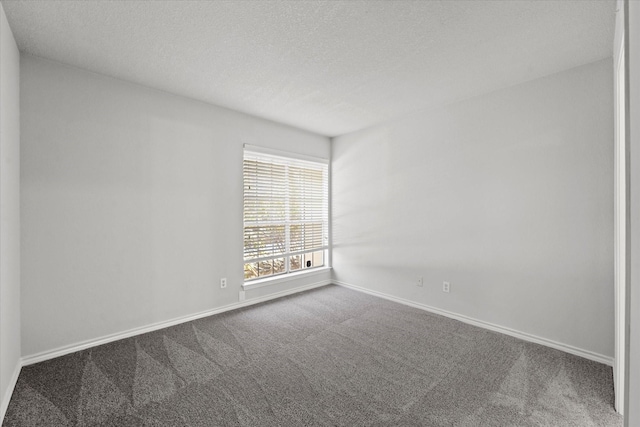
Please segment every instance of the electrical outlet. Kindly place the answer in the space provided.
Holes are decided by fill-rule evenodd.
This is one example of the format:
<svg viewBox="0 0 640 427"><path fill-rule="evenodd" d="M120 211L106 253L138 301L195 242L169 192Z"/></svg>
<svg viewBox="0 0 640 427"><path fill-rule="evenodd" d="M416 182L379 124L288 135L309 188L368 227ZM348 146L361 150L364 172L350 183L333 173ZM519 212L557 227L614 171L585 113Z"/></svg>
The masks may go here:
<svg viewBox="0 0 640 427"><path fill-rule="evenodd" d="M226 288L227 284L227 279L225 278L221 278L220 281L220 287L222 288Z"/></svg>
<svg viewBox="0 0 640 427"><path fill-rule="evenodd" d="M445 281L443 283L442 291L446 293L449 293L450 291L450 283Z"/></svg>
<svg viewBox="0 0 640 427"><path fill-rule="evenodd" d="M419 287L423 287L424 283L424 281L423 277L418 277L416 284Z"/></svg>

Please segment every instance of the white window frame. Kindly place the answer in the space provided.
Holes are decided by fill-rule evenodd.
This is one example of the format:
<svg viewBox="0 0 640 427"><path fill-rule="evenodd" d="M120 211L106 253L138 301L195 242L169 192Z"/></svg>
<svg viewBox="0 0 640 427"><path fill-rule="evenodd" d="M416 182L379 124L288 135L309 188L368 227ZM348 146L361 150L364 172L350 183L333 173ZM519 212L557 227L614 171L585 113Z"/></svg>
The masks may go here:
<svg viewBox="0 0 640 427"><path fill-rule="evenodd" d="M297 254L308 253L313 251L306 251L302 252L298 251L290 252L290 240L289 230L290 224L288 208L286 210L285 226L287 230L285 233L286 243L286 250L284 254L273 256L273 258L285 258L286 267L284 273L273 274L268 276L249 279L243 279L243 288L256 288L297 279L308 276L320 274L331 269L330 264L330 222L328 213L330 208L329 184L330 176L330 163L328 159L321 158L295 153L287 152L259 146L244 144L243 159L243 165L246 151L253 155L260 154L293 162L297 161L310 162L324 165L326 168L326 198L324 207L325 213L324 226L325 232L325 244L316 251L323 251L323 266L302 268L299 270L290 271L290 257ZM246 225L244 221L244 206L243 209L243 236ZM243 266L250 261L245 259L243 254ZM244 242L243 244L243 252L244 254Z"/></svg>

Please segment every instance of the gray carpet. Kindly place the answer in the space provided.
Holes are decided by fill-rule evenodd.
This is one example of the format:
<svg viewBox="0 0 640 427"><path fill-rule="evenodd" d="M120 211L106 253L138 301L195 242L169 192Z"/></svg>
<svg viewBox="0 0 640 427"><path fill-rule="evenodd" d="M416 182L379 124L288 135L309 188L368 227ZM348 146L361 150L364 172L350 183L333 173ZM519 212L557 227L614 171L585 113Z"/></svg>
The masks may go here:
<svg viewBox="0 0 640 427"><path fill-rule="evenodd" d="M594 362L347 289L330 286L100 346L26 367L22 371L2 426L439 426L622 426L622 419L613 410L612 368Z"/></svg>

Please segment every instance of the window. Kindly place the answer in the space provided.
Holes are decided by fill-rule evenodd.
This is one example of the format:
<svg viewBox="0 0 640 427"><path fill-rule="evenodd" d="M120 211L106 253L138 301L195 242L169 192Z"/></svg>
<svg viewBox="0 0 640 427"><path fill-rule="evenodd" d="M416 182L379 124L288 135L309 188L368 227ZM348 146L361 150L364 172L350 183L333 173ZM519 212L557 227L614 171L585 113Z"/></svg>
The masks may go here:
<svg viewBox="0 0 640 427"><path fill-rule="evenodd" d="M261 278L324 266L326 261L326 251L328 247L328 167L327 163L275 155L270 152L256 147L245 147L243 165L244 195L244 276L245 282Z"/></svg>

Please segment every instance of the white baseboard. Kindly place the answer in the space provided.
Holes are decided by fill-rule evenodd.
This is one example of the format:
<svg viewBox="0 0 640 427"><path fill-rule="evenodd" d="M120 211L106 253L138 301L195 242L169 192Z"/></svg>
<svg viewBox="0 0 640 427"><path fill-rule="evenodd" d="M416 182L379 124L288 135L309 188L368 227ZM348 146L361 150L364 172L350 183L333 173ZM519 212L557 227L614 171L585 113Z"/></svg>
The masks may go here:
<svg viewBox="0 0 640 427"><path fill-rule="evenodd" d="M459 314L412 301L376 291L371 290L344 282L334 280L332 283L348 288L379 297L405 305L413 307L437 314L479 327L534 343L549 347L590 360L598 362L609 366L613 366L614 360L612 357L606 356L593 352L526 333Z"/></svg>
<svg viewBox="0 0 640 427"><path fill-rule="evenodd" d="M82 350L94 347L111 342L154 331L205 317L248 306L308 290L331 284L332 280L321 281L287 290L273 293L268 295L248 299L213 309L152 324L108 335L98 338L92 339L27 356L22 357L21 362L21 366L26 366Z"/></svg>
<svg viewBox="0 0 640 427"><path fill-rule="evenodd" d="M5 393L0 402L0 426L3 421L16 385L19 375L21 368L21 364L17 363L15 367L14 371L9 383L9 386Z"/></svg>
<svg viewBox="0 0 640 427"><path fill-rule="evenodd" d="M36 363L122 339L154 331L220 313L256 304L289 295L324 286L332 283L399 303L417 308L490 330L518 338L527 341L543 345L607 365L613 366L613 358L558 342L469 317L387 294L347 283L333 280L323 280L311 284L273 293L262 297L252 298L213 309L156 323L93 339L22 357L20 366L26 366ZM7 398L3 399L0 409L3 417L11 395L10 393ZM20 370L18 366L14 375L11 390L12 392Z"/></svg>

